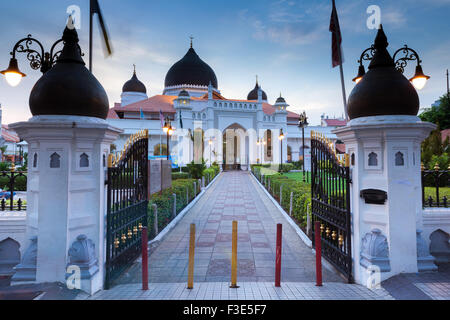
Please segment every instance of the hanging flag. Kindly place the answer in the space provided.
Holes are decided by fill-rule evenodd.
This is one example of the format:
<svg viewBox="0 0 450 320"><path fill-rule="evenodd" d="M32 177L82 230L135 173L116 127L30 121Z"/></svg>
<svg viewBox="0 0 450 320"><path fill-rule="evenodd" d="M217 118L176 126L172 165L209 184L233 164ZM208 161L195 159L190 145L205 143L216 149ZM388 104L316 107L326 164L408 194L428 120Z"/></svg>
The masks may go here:
<svg viewBox="0 0 450 320"><path fill-rule="evenodd" d="M141 120L145 120L145 116L143 111L141 107L140 110L140 118Z"/></svg>
<svg viewBox="0 0 450 320"><path fill-rule="evenodd" d="M159 115L161 123L161 127L164 127L164 116L161 110L160 109Z"/></svg>
<svg viewBox="0 0 450 320"><path fill-rule="evenodd" d="M93 41L92 30L93 26L92 25L93 16L96 14L98 15L99 23L101 29L104 42L106 47L107 55L108 56L112 55L112 48L110 43L108 34L106 26L104 22L103 18L98 1L99 0L90 0L90 28L89 51L89 67L91 72L92 70L92 39Z"/></svg>
<svg viewBox="0 0 450 320"><path fill-rule="evenodd" d="M180 128L183 129L183 125L182 118L181 109L179 114L180 124Z"/></svg>
<svg viewBox="0 0 450 320"><path fill-rule="evenodd" d="M335 0L333 0L332 3L333 6L332 11L330 23L329 31L332 32L332 64L333 68L343 63L341 47L342 41L341 33L338 16L335 4Z"/></svg>
<svg viewBox="0 0 450 320"><path fill-rule="evenodd" d="M329 30L332 34L332 67L340 66L340 73L342 92L343 101L345 116L346 120L348 120L347 106L347 102L344 77L343 66L342 42L342 38L341 33L337 11L335 3L335 0L332 0L332 10Z"/></svg>

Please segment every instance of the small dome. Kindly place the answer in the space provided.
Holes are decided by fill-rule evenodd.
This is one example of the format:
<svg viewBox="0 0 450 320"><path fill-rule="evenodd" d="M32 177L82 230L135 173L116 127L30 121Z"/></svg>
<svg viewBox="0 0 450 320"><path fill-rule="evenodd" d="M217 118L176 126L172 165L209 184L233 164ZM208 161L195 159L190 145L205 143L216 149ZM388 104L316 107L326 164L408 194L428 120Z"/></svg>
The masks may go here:
<svg viewBox="0 0 450 320"><path fill-rule="evenodd" d="M416 91L411 83L405 78L403 74L396 69L394 62L387 50L388 41L381 26L378 32L374 45L376 50L368 71L357 85L353 89L349 97L347 110L350 119L362 117L386 115L417 115L419 108L419 99Z"/></svg>
<svg viewBox="0 0 450 320"><path fill-rule="evenodd" d="M146 94L147 93L145 85L140 81L138 79L136 75L136 72L134 71L132 78L125 83L122 89L122 92L137 92Z"/></svg>
<svg viewBox="0 0 450 320"><path fill-rule="evenodd" d="M252 91L250 91L247 97L247 100L258 100L258 88L260 88L260 87L257 81L255 87ZM263 90L262 93L262 100L268 101L267 100L267 96L265 92Z"/></svg>
<svg viewBox="0 0 450 320"><path fill-rule="evenodd" d="M286 104L286 103L285 99L281 96L281 93L279 98L277 98L276 103L281 103Z"/></svg>
<svg viewBox="0 0 450 320"><path fill-rule="evenodd" d="M192 85L208 87L210 82L214 88L218 89L218 82L215 74L212 68L202 60L191 46L185 56L171 67L168 72L165 79L165 87L169 87L179 85Z"/></svg>
<svg viewBox="0 0 450 320"><path fill-rule="evenodd" d="M181 97L190 97L189 93L185 90L184 90L180 91L180 92L178 96Z"/></svg>
<svg viewBox="0 0 450 320"><path fill-rule="evenodd" d="M38 80L32 89L29 100L30 109L33 116L40 115L69 115L94 117L106 119L109 108L108 96L100 83L85 66L85 64L81 57L80 50L78 44L79 40L75 28L71 30L66 28L63 35L64 47L55 65Z"/></svg>

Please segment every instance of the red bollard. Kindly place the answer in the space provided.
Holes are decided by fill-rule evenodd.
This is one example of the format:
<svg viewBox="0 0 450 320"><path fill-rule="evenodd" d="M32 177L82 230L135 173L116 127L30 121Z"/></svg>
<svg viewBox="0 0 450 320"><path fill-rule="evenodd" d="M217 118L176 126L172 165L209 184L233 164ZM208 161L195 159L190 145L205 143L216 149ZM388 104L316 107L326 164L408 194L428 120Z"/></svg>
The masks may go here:
<svg viewBox="0 0 450 320"><path fill-rule="evenodd" d="M148 290L148 234L147 227L143 227L142 232L142 290Z"/></svg>
<svg viewBox="0 0 450 320"><path fill-rule="evenodd" d="M282 245L282 224L277 224L277 229L276 250L276 256L275 277L275 287L280 287L281 273L281 265Z"/></svg>
<svg viewBox="0 0 450 320"><path fill-rule="evenodd" d="M321 259L322 255L321 244L321 230L320 228L321 226L319 221L316 221L314 230L315 234L315 240L316 260L316 286L322 286L322 268Z"/></svg>

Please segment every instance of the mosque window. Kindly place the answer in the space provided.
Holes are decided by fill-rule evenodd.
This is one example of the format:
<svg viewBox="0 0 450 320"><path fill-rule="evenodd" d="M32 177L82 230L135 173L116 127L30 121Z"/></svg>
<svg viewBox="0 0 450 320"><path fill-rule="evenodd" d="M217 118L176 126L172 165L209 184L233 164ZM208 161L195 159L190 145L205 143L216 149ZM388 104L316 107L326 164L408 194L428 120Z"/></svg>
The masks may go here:
<svg viewBox="0 0 450 320"><path fill-rule="evenodd" d="M404 166L404 156L402 152L397 152L395 155L395 165L398 166Z"/></svg>
<svg viewBox="0 0 450 320"><path fill-rule="evenodd" d="M59 154L55 152L50 157L50 168L60 168L60 158L61 158Z"/></svg>
<svg viewBox="0 0 450 320"><path fill-rule="evenodd" d="M80 155L80 168L88 168L89 166L89 156L85 153L84 153Z"/></svg>
<svg viewBox="0 0 450 320"><path fill-rule="evenodd" d="M368 157L368 165L371 166L378 166L378 159L377 159L378 157L376 153L372 152L371 152Z"/></svg>
<svg viewBox="0 0 450 320"><path fill-rule="evenodd" d="M33 160L33 168L37 168L37 165L38 157L37 153L34 153Z"/></svg>

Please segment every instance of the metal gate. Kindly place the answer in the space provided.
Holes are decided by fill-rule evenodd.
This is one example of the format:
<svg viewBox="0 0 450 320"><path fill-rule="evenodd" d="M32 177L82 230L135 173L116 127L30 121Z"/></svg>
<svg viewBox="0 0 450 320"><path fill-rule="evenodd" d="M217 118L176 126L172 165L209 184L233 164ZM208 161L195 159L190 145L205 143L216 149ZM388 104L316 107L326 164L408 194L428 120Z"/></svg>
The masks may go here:
<svg viewBox="0 0 450 320"><path fill-rule="evenodd" d="M124 150L116 155L110 155L108 159L107 180L107 201L106 234L106 265L105 288L109 289L113 281L138 258L141 252L141 229L147 225L148 187L148 130L144 130L130 137L125 145Z"/></svg>
<svg viewBox="0 0 450 320"><path fill-rule="evenodd" d="M353 282L352 271L351 234L350 189L350 181L349 158L347 154L341 156L336 154L334 147L332 142L320 134L311 132L311 162L312 178L311 185L312 199L313 243L314 248L315 246L314 240L316 231L321 233L322 247L322 254L333 266L346 276L349 283ZM314 226L316 221L320 222L320 230L315 230Z"/></svg>

